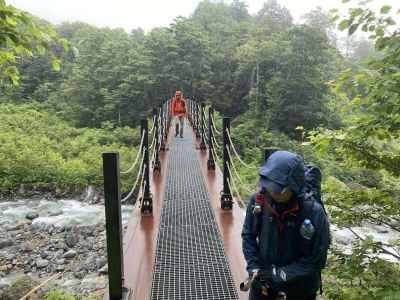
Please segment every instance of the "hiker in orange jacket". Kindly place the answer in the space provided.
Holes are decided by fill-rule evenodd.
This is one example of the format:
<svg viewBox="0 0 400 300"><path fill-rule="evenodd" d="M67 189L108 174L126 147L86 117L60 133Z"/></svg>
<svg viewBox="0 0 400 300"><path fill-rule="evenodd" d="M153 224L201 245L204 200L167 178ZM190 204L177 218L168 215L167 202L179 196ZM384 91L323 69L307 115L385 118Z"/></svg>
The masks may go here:
<svg viewBox="0 0 400 300"><path fill-rule="evenodd" d="M182 92L178 90L176 92L171 104L171 112L172 116L175 120L175 137L177 137L179 133L181 138L183 138L184 120L184 119L186 115L186 103L183 97Z"/></svg>

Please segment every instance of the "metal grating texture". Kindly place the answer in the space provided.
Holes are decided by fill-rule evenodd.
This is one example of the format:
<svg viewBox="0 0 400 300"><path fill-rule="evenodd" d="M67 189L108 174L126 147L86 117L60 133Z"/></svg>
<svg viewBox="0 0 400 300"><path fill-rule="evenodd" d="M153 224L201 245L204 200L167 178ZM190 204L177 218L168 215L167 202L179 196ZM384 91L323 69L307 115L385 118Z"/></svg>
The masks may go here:
<svg viewBox="0 0 400 300"><path fill-rule="evenodd" d="M172 141L166 184L166 189L157 240L156 254L151 294L151 300L168 300L179 299L186 300L191 299L206 300L239 299L224 250L221 238L212 208L210 203L205 184L194 147L194 142L189 128L185 128L184 139L176 138Z"/></svg>

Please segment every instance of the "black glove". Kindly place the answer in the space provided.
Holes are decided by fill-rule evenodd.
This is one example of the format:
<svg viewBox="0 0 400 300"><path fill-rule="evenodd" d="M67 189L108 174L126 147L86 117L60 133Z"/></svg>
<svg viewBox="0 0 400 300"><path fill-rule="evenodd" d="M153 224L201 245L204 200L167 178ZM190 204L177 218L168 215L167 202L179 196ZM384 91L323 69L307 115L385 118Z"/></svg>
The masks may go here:
<svg viewBox="0 0 400 300"><path fill-rule="evenodd" d="M269 267L261 269L258 273L259 280L262 282L272 283L272 267Z"/></svg>
<svg viewBox="0 0 400 300"><path fill-rule="evenodd" d="M272 268L265 268L260 270L259 270L255 276L251 286L255 294L258 295L268 296L271 292L270 288L272 281ZM254 274L249 275L253 277Z"/></svg>

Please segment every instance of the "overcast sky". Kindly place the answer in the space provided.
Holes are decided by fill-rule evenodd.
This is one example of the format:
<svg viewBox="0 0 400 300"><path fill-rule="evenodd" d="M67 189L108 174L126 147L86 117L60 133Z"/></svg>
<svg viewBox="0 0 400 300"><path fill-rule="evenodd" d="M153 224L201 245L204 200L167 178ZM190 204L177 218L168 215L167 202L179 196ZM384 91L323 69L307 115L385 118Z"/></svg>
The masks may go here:
<svg viewBox="0 0 400 300"><path fill-rule="evenodd" d="M177 16L189 17L201 0L6 0L6 3L13 5L18 8L25 10L35 15L57 24L64 21L82 21L94 25L102 27L106 26L111 27L122 27L129 31L134 28L141 27L147 31L154 27L163 26L168 26L173 20ZM318 6L328 9L341 7L341 0L278 0L280 4L289 8L296 21L303 15ZM250 13L256 13L262 6L264 0L247 0ZM379 6L386 4L390 4L398 9L400 6L400 0L375 0L375 5ZM225 0L226 4L231 2L229 0Z"/></svg>

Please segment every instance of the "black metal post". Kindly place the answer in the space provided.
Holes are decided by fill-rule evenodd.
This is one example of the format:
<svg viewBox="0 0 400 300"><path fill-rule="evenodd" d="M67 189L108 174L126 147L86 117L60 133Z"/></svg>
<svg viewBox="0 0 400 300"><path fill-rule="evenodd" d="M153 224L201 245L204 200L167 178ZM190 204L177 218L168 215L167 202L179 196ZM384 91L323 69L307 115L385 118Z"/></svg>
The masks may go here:
<svg viewBox="0 0 400 300"><path fill-rule="evenodd" d="M213 152L214 147L213 142L213 136L214 138L213 131L213 126L212 119L213 113L213 109L210 105L208 112L208 146L209 150L208 157L207 166L208 170L215 170L215 162Z"/></svg>
<svg viewBox="0 0 400 300"><path fill-rule="evenodd" d="M193 99L191 99L190 102L190 120L192 127L193 129L194 127L194 122L193 107Z"/></svg>
<svg viewBox="0 0 400 300"><path fill-rule="evenodd" d="M198 140L201 136L200 132L201 134L200 114L199 116L200 112L200 105L196 102L195 106L196 108L195 112L196 116L196 137Z"/></svg>
<svg viewBox="0 0 400 300"><path fill-rule="evenodd" d="M193 99L190 99L190 106L189 110L190 114L190 123L193 129L194 126L193 115Z"/></svg>
<svg viewBox="0 0 400 300"><path fill-rule="evenodd" d="M168 110L167 121L167 127L168 129L167 138L168 136L171 125L172 117L171 104L172 106L172 99L169 99L167 103Z"/></svg>
<svg viewBox="0 0 400 300"><path fill-rule="evenodd" d="M144 154L144 159L143 163L144 171L143 192L143 196L141 210L142 214L152 214L152 197L150 191L150 185L149 176L150 172L149 155L149 150L148 127L148 120L144 118L141 122L141 133L144 134L143 148Z"/></svg>
<svg viewBox="0 0 400 300"><path fill-rule="evenodd" d="M166 150L165 143L166 140L165 135L165 114L164 105L160 105L160 124L161 128L160 133L161 138L159 139L161 140L160 151L164 151Z"/></svg>
<svg viewBox="0 0 400 300"><path fill-rule="evenodd" d="M229 169L231 164L228 151L228 147L230 147L229 138L227 132L230 132L230 118L225 117L223 120L223 158L224 162L223 173L223 190L221 196L221 208L226 210L232 209L233 204L231 191L229 186L230 174Z"/></svg>
<svg viewBox="0 0 400 300"><path fill-rule="evenodd" d="M197 126L196 111L196 103L197 102L193 101L192 106L193 123L193 127L194 131L197 131Z"/></svg>
<svg viewBox="0 0 400 300"><path fill-rule="evenodd" d="M123 263L122 240L121 230L122 226L121 218L120 187L119 154L114 152L112 153L103 153L103 166L104 186L105 206L106 228L108 267L109 293L109 300L120 300L123 296Z"/></svg>
<svg viewBox="0 0 400 300"><path fill-rule="evenodd" d="M159 158L160 140L160 134L159 130L160 126L160 110L154 108L153 115L155 111L155 128L154 126L155 134L155 156L153 164L153 171L161 172L161 163Z"/></svg>
<svg viewBox="0 0 400 300"><path fill-rule="evenodd" d="M205 150L207 149L205 141L205 107L204 103L201 103L200 108L200 131L201 137L200 150L204 151Z"/></svg>

